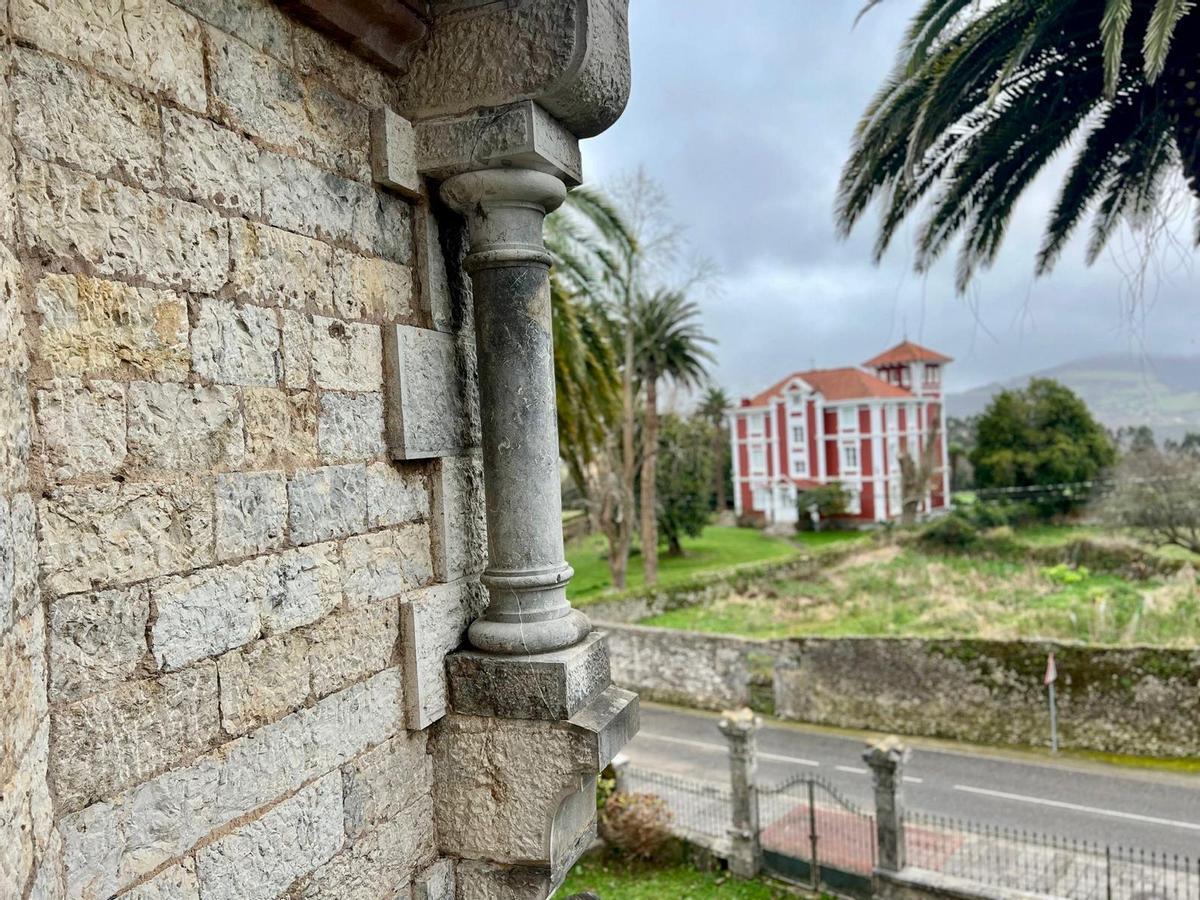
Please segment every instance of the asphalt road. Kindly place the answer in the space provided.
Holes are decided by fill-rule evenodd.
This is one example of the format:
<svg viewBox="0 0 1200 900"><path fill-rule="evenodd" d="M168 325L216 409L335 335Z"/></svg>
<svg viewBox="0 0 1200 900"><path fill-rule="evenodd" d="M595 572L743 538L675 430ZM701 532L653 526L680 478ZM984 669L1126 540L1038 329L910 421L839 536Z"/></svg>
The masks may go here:
<svg viewBox="0 0 1200 900"><path fill-rule="evenodd" d="M916 742L906 770L906 807L926 813L1091 841L1200 858L1200 776L1063 760L1054 761L963 746L952 749ZM759 783L774 784L799 771L819 773L854 801L871 809L871 780L862 760L863 740L787 724L767 723L759 734ZM717 715L642 703L641 730L625 751L636 767L728 783L726 745L716 726Z"/></svg>

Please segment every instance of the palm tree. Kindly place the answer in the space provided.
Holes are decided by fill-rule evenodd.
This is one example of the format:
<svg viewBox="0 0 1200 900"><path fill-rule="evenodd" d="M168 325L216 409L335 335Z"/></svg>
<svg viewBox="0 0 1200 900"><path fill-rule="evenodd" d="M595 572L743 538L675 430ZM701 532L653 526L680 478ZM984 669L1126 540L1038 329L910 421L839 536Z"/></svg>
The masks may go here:
<svg viewBox="0 0 1200 900"><path fill-rule="evenodd" d="M705 378L707 364L713 361L712 352L703 345L715 342L704 334L699 321L699 307L680 292L659 290L651 294L638 296L630 325L634 339L636 368L644 391L645 408L641 477L641 534L645 585L656 584L658 573L656 479L658 432L657 386L660 378L667 377L684 387L699 386Z"/></svg>
<svg viewBox="0 0 1200 900"><path fill-rule="evenodd" d="M560 454L580 492L587 493L586 469L594 462L599 448L612 432L620 406L620 363L613 339L614 328L604 296L614 276L613 249L631 241L621 217L599 193L581 189L569 193L564 211L547 217L545 241L554 261L551 278L555 380Z"/></svg>
<svg viewBox="0 0 1200 900"><path fill-rule="evenodd" d="M699 404L698 413L713 426L714 485L716 501L716 508L718 515L724 513L726 508L725 483L725 450L727 442L725 432L726 415L731 405L729 397L721 387L714 384L707 389Z"/></svg>
<svg viewBox="0 0 1200 900"><path fill-rule="evenodd" d="M1118 224L1145 225L1158 208L1167 176L1181 171L1195 200L1200 192L1200 9L1189 0L926 0L911 22L894 69L869 105L856 130L851 155L843 171L836 214L840 230L847 235L877 196L883 204L875 257L882 256L903 221L925 200L928 208L918 231L915 268L926 271L958 234L963 233L955 283L961 292L978 269L994 262L1016 201L1045 164L1069 146L1079 146L1052 211L1037 261L1038 275L1050 271L1079 222L1094 208L1086 258L1093 263ZM1200 245L1200 218L1195 239Z"/></svg>

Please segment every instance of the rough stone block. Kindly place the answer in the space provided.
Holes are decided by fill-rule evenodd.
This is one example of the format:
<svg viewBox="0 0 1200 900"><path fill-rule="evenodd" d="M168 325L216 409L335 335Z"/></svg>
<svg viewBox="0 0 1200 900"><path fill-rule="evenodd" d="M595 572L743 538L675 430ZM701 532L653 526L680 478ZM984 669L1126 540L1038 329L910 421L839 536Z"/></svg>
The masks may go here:
<svg viewBox="0 0 1200 900"><path fill-rule="evenodd" d="M63 842L57 830L52 830L47 843L41 855L36 874L28 895L29 900L66 900L65 874L63 864ZM0 871L4 865L0 862Z"/></svg>
<svg viewBox="0 0 1200 900"><path fill-rule="evenodd" d="M151 598L157 614L151 629L151 648L158 666L165 669L177 669L195 661L220 654L253 641L262 631L262 616L267 594L267 581L262 560L253 560L239 565L209 568L188 576L164 578L151 583Z"/></svg>
<svg viewBox="0 0 1200 900"><path fill-rule="evenodd" d="M582 789L595 778L586 744L567 725L538 721L468 717L455 714L444 718L431 740L434 763L434 803L440 849L448 855L501 862L526 863L551 860L551 824L564 797Z"/></svg>
<svg viewBox="0 0 1200 900"><path fill-rule="evenodd" d="M8 633L0 637L0 684L5 685L5 703L0 706L0 784L7 783L13 776L43 724L48 710L45 686L45 625L42 610L35 610L32 614L17 622Z"/></svg>
<svg viewBox="0 0 1200 900"><path fill-rule="evenodd" d="M282 373L281 340L275 311L253 306L238 306L226 301L206 299L201 301L191 336L193 366L198 376L219 383L239 385L276 385Z"/></svg>
<svg viewBox="0 0 1200 900"><path fill-rule="evenodd" d="M336 544L325 543L287 551L267 561L267 592L263 618L264 630L270 635L319 621L342 602L341 572Z"/></svg>
<svg viewBox="0 0 1200 900"><path fill-rule="evenodd" d="M454 457L440 460L440 469L433 477L432 508L432 525L435 572L439 581L448 582L481 572L487 563L487 537L482 462L474 457Z"/></svg>
<svg viewBox="0 0 1200 900"><path fill-rule="evenodd" d="M349 605L371 604L428 584L433 578L428 525L422 523L413 523L350 538L343 545L343 578L346 600Z"/></svg>
<svg viewBox="0 0 1200 900"><path fill-rule="evenodd" d="M131 465L151 469L164 469L196 474L213 471L214 467L229 468L241 466L245 457L242 418L236 392L226 387L190 385L176 383L136 382L128 387L128 452Z"/></svg>
<svg viewBox="0 0 1200 900"><path fill-rule="evenodd" d="M407 886L414 870L425 864L437 854L433 831L429 824L432 819L432 802L427 796L397 818L386 821L373 830L360 836L348 847L315 872L296 894L306 900L390 900L408 896Z"/></svg>
<svg viewBox="0 0 1200 900"><path fill-rule="evenodd" d="M449 584L434 585L421 591L410 592L400 606L403 669L405 674L405 695L408 720L410 728L424 729L447 713L448 697L445 656L463 643L465 630L484 604L482 588L474 583L459 581Z"/></svg>
<svg viewBox="0 0 1200 900"><path fill-rule="evenodd" d="M32 495L28 493L19 493L10 497L10 536L13 555L11 594L17 619L31 614L36 607L40 607L41 594L38 583L38 545L37 516Z"/></svg>
<svg viewBox="0 0 1200 900"><path fill-rule="evenodd" d="M392 736L403 725L398 672L391 670L236 740L182 768L167 772L107 803L102 802L60 819L59 826L64 838L68 883L72 896L107 897L189 850L194 844L214 830L294 790Z"/></svg>
<svg viewBox="0 0 1200 900"><path fill-rule="evenodd" d="M611 684L607 639L601 632L594 632L581 643L563 650L540 654L510 657L466 651L453 654L447 659L446 672L452 707L456 712L471 715L523 719L565 720L575 715Z"/></svg>
<svg viewBox="0 0 1200 900"><path fill-rule="evenodd" d="M420 197L421 183L417 165L415 132L411 123L387 106L372 110L370 123L372 176L376 183L411 197Z"/></svg>
<svg viewBox="0 0 1200 900"><path fill-rule="evenodd" d="M431 796L433 768L432 761L428 755L425 735L420 733L406 734L402 733L347 764L342 768L346 834L356 836L385 822L396 818L423 799Z"/></svg>
<svg viewBox="0 0 1200 900"><path fill-rule="evenodd" d="M150 880L121 895L119 900L200 900L196 871L195 859L189 857L167 868Z"/></svg>
<svg viewBox="0 0 1200 900"><path fill-rule="evenodd" d="M249 388L242 392L243 415L246 440L246 463L254 467L304 467L316 463L317 441L317 406L315 394L307 391L289 392L273 388Z"/></svg>
<svg viewBox="0 0 1200 900"><path fill-rule="evenodd" d="M299 309L314 306L320 309L332 309L334 288L333 250L328 244L291 232L261 224L242 221L231 223L231 284L238 293L257 303Z"/></svg>
<svg viewBox="0 0 1200 900"><path fill-rule="evenodd" d="M524 900L528 898L549 896L555 886L549 868L506 865L499 865L478 860L463 860L458 863L456 875L457 891L456 900Z"/></svg>
<svg viewBox="0 0 1200 900"><path fill-rule="evenodd" d="M232 214L258 216L261 206L261 186L259 181L258 148L234 132L220 127L204 119L191 116L177 110L165 109L163 113L164 166L168 186L187 195L190 199L208 202ZM236 222L231 230L238 231Z"/></svg>
<svg viewBox="0 0 1200 900"><path fill-rule="evenodd" d="M318 427L318 440L320 452L328 460L362 460L380 456L386 451L383 435L383 398L381 393L345 394L328 392L321 395L321 409Z"/></svg>
<svg viewBox="0 0 1200 900"><path fill-rule="evenodd" d="M392 456L400 460L461 455L467 447L469 435L465 394L467 389L459 361L455 337L445 333L396 324L386 330L387 340L385 350L388 368L388 440Z"/></svg>
<svg viewBox="0 0 1200 900"><path fill-rule="evenodd" d="M470 308L470 298L457 306L452 299L447 276L447 264L441 246L441 228L432 209L427 204L414 211L417 232L416 239L422 304L434 329L446 332L456 332L460 330L470 334L473 327L473 312ZM469 280L463 280L466 293L470 291Z"/></svg>
<svg viewBox="0 0 1200 900"><path fill-rule="evenodd" d="M394 320L410 316L412 312L413 286L411 267L376 257L367 257L336 250L334 268L335 286L334 301L325 311L346 319L375 319Z"/></svg>
<svg viewBox="0 0 1200 900"><path fill-rule="evenodd" d="M108 474L120 468L126 457L126 405L124 387L114 381L92 380L86 387L79 379L57 379L37 393L37 416L42 443L47 477L57 480L92 474Z"/></svg>
<svg viewBox="0 0 1200 900"><path fill-rule="evenodd" d="M292 58L290 42L292 27L290 20L273 4L262 0L175 0L177 5L229 35L235 35L255 48L269 54L286 63Z"/></svg>
<svg viewBox="0 0 1200 900"><path fill-rule="evenodd" d="M228 264L228 228L225 219L198 205L132 188L115 181L101 180L63 167L23 157L17 191L23 214L24 237L30 249L47 256L93 264L100 275L144 279L161 284L202 292L215 292L225 283Z"/></svg>
<svg viewBox="0 0 1200 900"><path fill-rule="evenodd" d="M157 107L122 86L95 77L81 69L33 51L18 49L14 54L14 70L10 77L11 93L16 104L15 131L24 151L45 161L61 160L101 176L123 172L145 187L157 187L161 182L162 139Z"/></svg>
<svg viewBox="0 0 1200 900"><path fill-rule="evenodd" d="M320 779L250 823L202 848L197 855L197 875L202 896L208 900L269 900L278 896L298 877L312 871L332 857L343 845L341 781L337 772Z"/></svg>
<svg viewBox="0 0 1200 900"><path fill-rule="evenodd" d="M65 596L54 600L50 606L49 625L50 699L56 701L71 701L118 685L138 674L146 663L148 648L145 631L149 616L149 588L143 583L131 587Z"/></svg>
<svg viewBox="0 0 1200 900"><path fill-rule="evenodd" d="M204 110L206 103L204 66L199 25L193 18L165 0L142 0L135 16L128 9L82 0L12 0L8 5L13 33L55 54L78 61L152 93L158 93L194 110Z"/></svg>
<svg viewBox="0 0 1200 900"><path fill-rule="evenodd" d="M322 317L313 317L312 365L315 382L322 388L346 391L379 391L382 386L382 352L380 330L376 325L353 323Z"/></svg>
<svg viewBox="0 0 1200 900"><path fill-rule="evenodd" d="M210 67L213 98L217 113L228 124L254 134L272 145L297 151L319 165L349 178L364 180L369 176L368 158L369 120L366 110L331 90L321 81L300 79L288 68L269 56L256 52L239 40L210 30Z"/></svg>
<svg viewBox="0 0 1200 900"><path fill-rule="evenodd" d="M413 879L413 900L456 900L455 878L455 869L453 861L447 858L440 858L427 867Z"/></svg>
<svg viewBox="0 0 1200 900"><path fill-rule="evenodd" d="M217 476L215 487L215 521L216 551L218 559L227 559L258 554L280 548L286 536L287 506L286 477L281 471L237 473Z"/></svg>
<svg viewBox="0 0 1200 900"><path fill-rule="evenodd" d="M366 108L373 108L388 104L395 105L397 92L396 76L374 65L325 34L310 28L296 28L294 43L294 64L298 73L305 76L315 76L331 84L342 94L353 99Z"/></svg>
<svg viewBox="0 0 1200 900"><path fill-rule="evenodd" d="M176 484L123 483L92 486L64 486L50 490L39 505L43 586L53 594L72 593L194 568L212 561L213 502L208 487L190 483Z"/></svg>
<svg viewBox="0 0 1200 900"><path fill-rule="evenodd" d="M8 498L0 495L0 636L6 633L18 617L15 613L14 586L15 582L15 559L10 502Z"/></svg>
<svg viewBox="0 0 1200 900"><path fill-rule="evenodd" d="M308 388L311 382L313 355L314 328L310 315L305 312L284 309L280 311L283 346L283 373L285 385L290 388Z"/></svg>
<svg viewBox="0 0 1200 900"><path fill-rule="evenodd" d="M326 696L388 668L395 662L398 636L397 600L391 599L355 608L336 610L310 627L306 632L310 647L312 694L317 697Z"/></svg>
<svg viewBox="0 0 1200 900"><path fill-rule="evenodd" d="M361 250L403 264L411 262L411 211L408 203L400 198L330 173L302 160L265 152L260 155L261 177L263 188L263 214L270 224L313 237L351 244Z"/></svg>
<svg viewBox="0 0 1200 900"><path fill-rule="evenodd" d="M32 741L17 758L6 760L13 768L0 793L0 833L4 838L0 843L0 888L13 897L21 895L8 891L21 889L33 875L38 863L38 854L52 834L52 809L46 781L47 765L48 725L43 724Z"/></svg>
<svg viewBox="0 0 1200 900"><path fill-rule="evenodd" d="M294 474L288 486L289 507L289 526L293 542L299 544L311 543L361 532L364 528L366 519L365 467L361 465L341 465L324 467Z"/></svg>
<svg viewBox="0 0 1200 900"><path fill-rule="evenodd" d="M527 100L498 110L493 109L451 118L442 118L421 122L416 129L416 149L420 173L441 179L464 172L503 165L512 165L549 173L573 186L582 183L582 161L578 138L534 101Z"/></svg>
<svg viewBox="0 0 1200 900"><path fill-rule="evenodd" d="M59 807L67 812L75 810L141 782L178 762L182 757L207 748L219 735L216 666L208 663L154 680L141 680L66 705L55 713L51 755L51 772Z"/></svg>
<svg viewBox="0 0 1200 900"><path fill-rule="evenodd" d="M220 711L222 728L231 735L240 735L281 718L303 705L309 694L310 679L307 641L295 633L286 633L262 640L228 653L218 659L217 668L220 681Z"/></svg>
<svg viewBox="0 0 1200 900"><path fill-rule="evenodd" d="M55 375L77 375L119 371L154 380L183 380L188 375L189 363L187 310L184 300L178 294L80 275L48 275L35 286L35 304L41 319L40 361Z"/></svg>
<svg viewBox="0 0 1200 900"><path fill-rule="evenodd" d="M367 465L367 505L368 527L375 528L396 525L419 520L428 520L430 511L430 500L427 475L424 469L416 469L385 462L377 462Z"/></svg>

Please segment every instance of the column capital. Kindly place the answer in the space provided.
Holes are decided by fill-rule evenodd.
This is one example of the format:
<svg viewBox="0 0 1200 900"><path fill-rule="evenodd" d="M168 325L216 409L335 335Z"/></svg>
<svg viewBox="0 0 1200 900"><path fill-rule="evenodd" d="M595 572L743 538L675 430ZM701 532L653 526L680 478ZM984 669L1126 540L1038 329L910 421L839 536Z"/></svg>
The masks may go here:
<svg viewBox="0 0 1200 900"><path fill-rule="evenodd" d="M449 178L441 185L441 194L444 201L455 210L469 217L491 208L531 206L540 208L543 214L547 214L562 204L566 196L566 186L559 178L544 172L531 169L505 166L462 173Z"/></svg>
<svg viewBox="0 0 1200 900"><path fill-rule="evenodd" d="M735 711L725 711L718 723L718 727L724 736L731 740L745 740L757 733L762 725L761 717L748 708Z"/></svg>
<svg viewBox="0 0 1200 900"><path fill-rule="evenodd" d="M862 755L863 760L877 777L884 776L895 776L898 771L902 769L910 754L910 749L895 736L891 735L869 745Z"/></svg>

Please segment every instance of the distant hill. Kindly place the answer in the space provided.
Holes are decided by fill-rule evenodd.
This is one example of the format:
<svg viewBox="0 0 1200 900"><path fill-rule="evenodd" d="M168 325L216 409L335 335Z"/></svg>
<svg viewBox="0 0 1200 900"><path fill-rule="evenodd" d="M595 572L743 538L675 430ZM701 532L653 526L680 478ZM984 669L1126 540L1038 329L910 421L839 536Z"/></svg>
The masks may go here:
<svg viewBox="0 0 1200 900"><path fill-rule="evenodd" d="M1144 424L1152 427L1160 441L1169 438L1177 439L1187 431L1200 431L1200 357L1147 356L1139 359L1124 355L1103 355L1083 359L998 383L994 383L947 396L947 415L963 417L981 413L994 395L1004 389L1023 387L1033 377L1045 377L1060 381L1081 396L1098 419L1109 428Z"/></svg>

